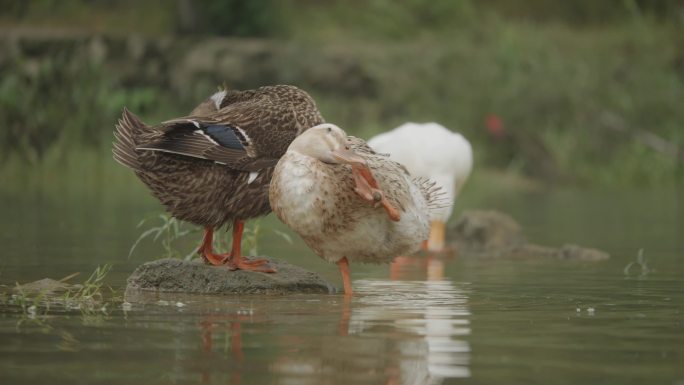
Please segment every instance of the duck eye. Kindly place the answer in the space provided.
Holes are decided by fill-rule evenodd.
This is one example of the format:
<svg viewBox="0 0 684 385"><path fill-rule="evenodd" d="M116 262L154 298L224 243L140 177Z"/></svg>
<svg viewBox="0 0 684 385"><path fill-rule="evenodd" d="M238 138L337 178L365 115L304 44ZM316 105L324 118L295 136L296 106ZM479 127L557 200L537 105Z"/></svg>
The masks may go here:
<svg viewBox="0 0 684 385"><path fill-rule="evenodd" d="M330 133L331 133L332 130L331 127L327 127L327 132Z"/></svg>
<svg viewBox="0 0 684 385"><path fill-rule="evenodd" d="M349 150L351 148L347 145L343 148L345 148L345 150Z"/></svg>

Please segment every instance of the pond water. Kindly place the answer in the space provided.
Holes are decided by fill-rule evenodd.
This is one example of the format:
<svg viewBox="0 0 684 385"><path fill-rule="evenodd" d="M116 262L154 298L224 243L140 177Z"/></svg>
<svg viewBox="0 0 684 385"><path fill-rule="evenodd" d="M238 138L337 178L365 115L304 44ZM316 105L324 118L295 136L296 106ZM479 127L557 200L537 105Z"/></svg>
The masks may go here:
<svg viewBox="0 0 684 385"><path fill-rule="evenodd" d="M453 383L684 384L684 204L681 191L651 192L600 192L472 193L459 202L459 207L484 207L505 210L522 223L529 238L537 243L555 245L572 242L607 250L613 257L605 262L476 259L456 256L403 257L391 266L351 266L355 295L349 301L340 295L243 296L239 297L163 295L124 308L119 299L127 276L138 264L161 255L160 245L144 241L129 259L128 250L142 230L135 227L142 217L160 208L134 183L128 191L89 190L85 192L47 190L0 191L0 255L0 281L5 291L15 284L48 277L58 279L79 271L81 283L98 264L113 263L114 268L105 280L115 291L107 312L85 312L54 307L32 316L4 299L0 311L0 383L99 384L449 384ZM317 272L338 286L341 282L336 267L319 259L295 237L291 245L270 230L288 231L271 216L261 221L260 253L276 256ZM199 233L175 244L186 254L200 239ZM628 264L635 261L643 248L643 264Z"/></svg>

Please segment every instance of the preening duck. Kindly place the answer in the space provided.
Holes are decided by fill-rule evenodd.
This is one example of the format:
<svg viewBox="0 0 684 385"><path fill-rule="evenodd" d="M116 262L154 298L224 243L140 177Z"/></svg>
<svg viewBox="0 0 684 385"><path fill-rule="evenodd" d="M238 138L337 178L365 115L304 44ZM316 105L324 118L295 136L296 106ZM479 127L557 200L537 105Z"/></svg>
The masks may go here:
<svg viewBox="0 0 684 385"><path fill-rule="evenodd" d="M312 98L305 92L293 86L281 85L242 91L226 90L218 92L197 107L190 116L174 119L155 126L148 126L126 109L116 128L113 152L116 161L132 169L174 217L204 227L204 239L198 251L206 262L215 265L227 265L233 269L273 272L271 268L265 265L265 260L247 260L241 256L241 238L245 220L265 215L271 211L268 198L268 190L274 167L295 137L311 127L324 122ZM225 225L234 227L231 253L215 254L212 247L213 231Z"/></svg>
<svg viewBox="0 0 684 385"><path fill-rule="evenodd" d="M440 194L434 183L424 179L414 178L399 164L375 152L361 139L347 136L343 130L332 124L322 124L312 128L295 139L276 166L270 188L271 205L275 214L298 234L322 259L339 264L343 279L345 293L350 295L352 291L348 268L349 262L388 263L397 255L415 252L429 235L429 211L440 207Z"/></svg>
<svg viewBox="0 0 684 385"><path fill-rule="evenodd" d="M378 135L368 140L368 145L377 152L389 154L391 159L400 163L415 177L429 178L437 183L444 191L446 204L440 209L431 211L431 228L427 249L431 251L443 251L445 243L445 225L453 211L454 202L469 176L473 165L472 149L468 140L460 134L452 131L437 123L406 123L390 131Z"/></svg>

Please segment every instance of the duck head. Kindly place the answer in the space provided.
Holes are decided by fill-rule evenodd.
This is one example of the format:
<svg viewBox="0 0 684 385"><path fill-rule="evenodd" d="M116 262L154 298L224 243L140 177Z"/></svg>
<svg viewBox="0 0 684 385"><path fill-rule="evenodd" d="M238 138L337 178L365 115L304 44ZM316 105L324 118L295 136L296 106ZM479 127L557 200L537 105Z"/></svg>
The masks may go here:
<svg viewBox="0 0 684 385"><path fill-rule="evenodd" d="M295 139L289 147L288 151L294 151L306 156L308 156L329 164L339 164L366 165L366 160L361 156L350 149L345 131L333 124L329 123L325 123L313 127L307 130Z"/></svg>

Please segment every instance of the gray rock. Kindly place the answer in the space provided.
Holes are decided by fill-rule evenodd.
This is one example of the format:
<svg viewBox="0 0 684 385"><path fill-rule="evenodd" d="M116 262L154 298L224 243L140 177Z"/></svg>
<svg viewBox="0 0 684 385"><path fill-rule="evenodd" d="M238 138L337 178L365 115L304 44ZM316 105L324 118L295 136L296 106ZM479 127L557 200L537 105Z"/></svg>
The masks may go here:
<svg viewBox="0 0 684 385"><path fill-rule="evenodd" d="M460 254L466 256L474 256L482 258L535 259L559 259L566 260L599 261L608 259L610 255L603 251L571 244L567 244L557 248L528 243L523 235L521 227L513 218L506 214L494 211L486 211L470 210L464 212L450 232L449 237L453 240L453 244Z"/></svg>
<svg viewBox="0 0 684 385"><path fill-rule="evenodd" d="M563 259L568 259L590 261L597 261L609 259L610 255L607 253L598 249L588 248L572 244L566 244L561 247L558 251L558 258Z"/></svg>
<svg viewBox="0 0 684 385"><path fill-rule="evenodd" d="M73 285L49 278L45 278L40 280L16 286L12 290L13 292L31 295L35 295L42 294L48 296L57 295L69 291L74 291L78 290L83 286L79 284Z"/></svg>
<svg viewBox="0 0 684 385"><path fill-rule="evenodd" d="M459 248L463 248L468 250L481 252L502 250L517 247L526 243L520 226L513 218L506 214L495 211L466 210L456 223L452 236L458 244Z"/></svg>
<svg viewBox="0 0 684 385"><path fill-rule="evenodd" d="M164 259L146 263L138 267L128 279L128 284L126 289L127 297L134 291L147 291L206 294L276 294L299 293L331 293L336 291L332 285L314 273L276 259L267 257L269 264L278 271L271 274L238 270L232 271L227 267L206 265L201 260L187 261L176 259Z"/></svg>

